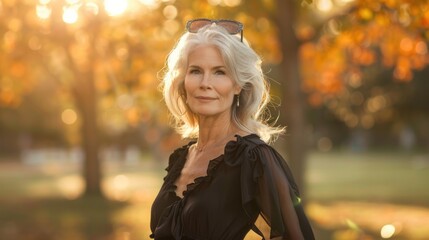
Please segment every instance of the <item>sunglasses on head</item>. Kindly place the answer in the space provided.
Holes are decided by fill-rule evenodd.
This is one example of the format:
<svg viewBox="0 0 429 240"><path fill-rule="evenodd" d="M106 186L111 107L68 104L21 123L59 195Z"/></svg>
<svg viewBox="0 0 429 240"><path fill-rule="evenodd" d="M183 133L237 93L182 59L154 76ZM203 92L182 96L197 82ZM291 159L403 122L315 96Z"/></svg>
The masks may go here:
<svg viewBox="0 0 429 240"><path fill-rule="evenodd" d="M240 39L242 43L243 39L243 24L237 21L224 19L214 20L202 18L198 19L194 19L187 22L186 27L187 31L191 33L197 33L199 29L211 24L214 23L217 25L222 27L228 31L228 33L233 35L236 34L240 33L241 34L241 38Z"/></svg>

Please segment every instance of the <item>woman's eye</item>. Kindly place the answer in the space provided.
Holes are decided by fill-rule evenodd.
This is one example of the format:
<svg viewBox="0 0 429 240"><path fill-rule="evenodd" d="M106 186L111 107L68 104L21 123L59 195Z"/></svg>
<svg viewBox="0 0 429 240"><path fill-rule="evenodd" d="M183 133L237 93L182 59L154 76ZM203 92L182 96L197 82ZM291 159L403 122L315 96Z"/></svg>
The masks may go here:
<svg viewBox="0 0 429 240"><path fill-rule="evenodd" d="M188 72L191 74L199 74L200 72L200 70L196 69L192 69Z"/></svg>
<svg viewBox="0 0 429 240"><path fill-rule="evenodd" d="M218 70L214 73L217 75L225 75L225 72L221 70Z"/></svg>

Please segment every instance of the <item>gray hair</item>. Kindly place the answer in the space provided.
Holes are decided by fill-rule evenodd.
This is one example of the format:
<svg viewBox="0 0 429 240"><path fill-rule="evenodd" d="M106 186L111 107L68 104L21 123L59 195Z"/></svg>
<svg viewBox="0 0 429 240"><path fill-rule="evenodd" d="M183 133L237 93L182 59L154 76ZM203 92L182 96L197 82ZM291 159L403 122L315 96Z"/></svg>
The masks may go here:
<svg viewBox="0 0 429 240"><path fill-rule="evenodd" d="M184 82L187 66L189 52L198 45L207 44L214 46L220 51L227 69L230 73L233 80L240 86L241 91L237 98L235 98L231 108L232 122L242 130L258 134L264 141L268 142L276 138L285 129L277 127L274 127L267 123L269 116L266 111L266 107L270 100L269 87L261 67L261 60L257 53L251 48L244 38L242 43L237 36L231 35L222 27L212 24L201 29L196 33L184 33L168 56L162 83L162 89L165 102L175 121L174 126L179 133L185 138L192 138L197 137L199 129L197 116L190 110L186 103L186 94L184 88ZM239 107L236 106L236 101L239 101Z"/></svg>

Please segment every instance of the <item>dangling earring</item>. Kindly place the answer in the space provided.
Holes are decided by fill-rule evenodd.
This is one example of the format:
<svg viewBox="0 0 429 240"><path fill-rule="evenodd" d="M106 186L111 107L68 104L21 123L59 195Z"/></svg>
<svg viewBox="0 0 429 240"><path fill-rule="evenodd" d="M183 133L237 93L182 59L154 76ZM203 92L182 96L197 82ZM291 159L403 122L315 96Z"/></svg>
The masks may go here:
<svg viewBox="0 0 429 240"><path fill-rule="evenodd" d="M239 96L241 95L235 95L237 96L236 105L237 109L240 105L239 102Z"/></svg>

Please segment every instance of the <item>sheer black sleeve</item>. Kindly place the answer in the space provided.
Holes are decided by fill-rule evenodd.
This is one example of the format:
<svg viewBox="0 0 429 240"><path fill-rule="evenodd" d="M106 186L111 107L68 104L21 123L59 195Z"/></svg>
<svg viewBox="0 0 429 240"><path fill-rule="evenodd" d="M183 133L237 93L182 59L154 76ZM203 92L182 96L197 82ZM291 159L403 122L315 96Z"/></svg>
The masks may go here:
<svg viewBox="0 0 429 240"><path fill-rule="evenodd" d="M295 240L302 239L314 239L314 237L309 223L302 207L297 186L294 181L293 177L289 168L283 158L273 149L267 145L260 145L254 149L254 156L257 160L256 168L259 173L257 179L255 179L258 184L258 193L256 197L257 202L261 210L261 214L271 228L270 234L270 238L287 239L291 239Z"/></svg>
<svg viewBox="0 0 429 240"><path fill-rule="evenodd" d="M241 166L241 195L243 208L251 220L255 222L260 214L269 226L269 230L254 226L253 230L259 234L271 239L288 239L295 240L300 239L313 240L314 237L311 226L306 216L302 206L298 189L288 165L281 155L273 148L261 140L256 134L245 137L237 136L237 141L227 144L225 152L225 162L231 166Z"/></svg>

